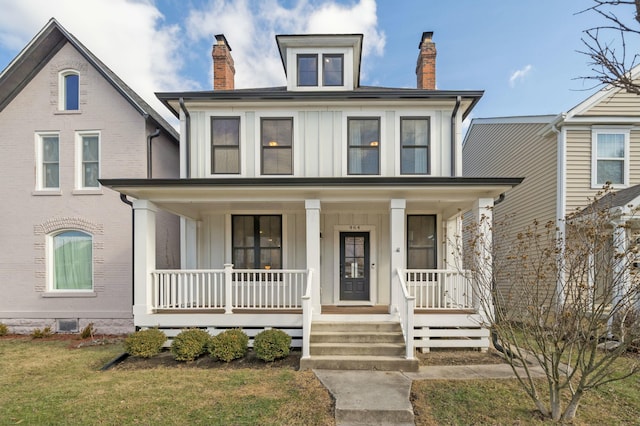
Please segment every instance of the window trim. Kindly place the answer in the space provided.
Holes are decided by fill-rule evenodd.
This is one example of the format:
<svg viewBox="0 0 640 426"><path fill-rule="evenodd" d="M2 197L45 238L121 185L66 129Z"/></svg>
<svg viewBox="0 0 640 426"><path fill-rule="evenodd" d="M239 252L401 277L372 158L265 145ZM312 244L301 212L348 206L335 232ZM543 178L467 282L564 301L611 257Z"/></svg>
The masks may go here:
<svg viewBox="0 0 640 426"><path fill-rule="evenodd" d="M227 176L234 176L243 175L243 151L242 149L244 133L242 130L243 124L243 117L240 115L232 115L216 114L209 116L209 140L207 157L208 159L208 174L216 177ZM238 140L237 146L233 145L217 145L216 148L222 148L237 147L238 155L238 171L234 173L216 173L214 170L214 154L216 150L213 144L213 122L217 119L236 119L238 123Z"/></svg>
<svg viewBox="0 0 640 426"><path fill-rule="evenodd" d="M353 49L341 47L311 48L306 47L304 48L295 48L287 49L287 62L288 66L287 73L287 89L293 91L316 91L339 90L353 90L356 83L354 73L354 62ZM322 55L337 55L343 55L342 85L325 86L323 83L323 78ZM318 83L316 86L300 86L298 83L298 66L297 57L300 55L318 55L317 67Z"/></svg>
<svg viewBox="0 0 640 426"><path fill-rule="evenodd" d="M398 127L399 163L400 175L427 176L432 175L432 149L431 126L431 117L423 115L424 116L402 115L399 118ZM426 173L412 173L404 172L403 169L402 154L405 147L402 143L402 128L403 120L427 120L427 132L428 138L426 147L427 155L427 169ZM411 145L407 145L406 149L414 149L423 148L423 146Z"/></svg>
<svg viewBox="0 0 640 426"><path fill-rule="evenodd" d="M60 132L36 132L35 136L36 166L36 174L35 191L40 192L59 193L61 188L60 187ZM44 183L45 176L44 175L44 156L43 151L44 147L43 143L43 139L47 137L55 137L58 139L58 187L47 187Z"/></svg>
<svg viewBox="0 0 640 426"><path fill-rule="evenodd" d="M83 229L68 228L65 228L54 231L46 236L46 273L47 279L46 292L53 293L64 295L66 294L70 295L74 293L89 295L94 294L95 290L95 236L91 233ZM59 289L55 288L55 277L54 266L55 262L54 243L55 237L66 232L79 232L88 236L91 240L91 289Z"/></svg>
<svg viewBox="0 0 640 426"><path fill-rule="evenodd" d="M280 247L278 247L280 254L280 268L272 268L275 269L286 269L285 254L284 245L285 247L285 218L283 214L277 213L272 213L262 212L258 214L250 213L233 213L229 214L230 232L230 259L235 269L244 269L246 268L238 268L235 259L234 235L235 231L234 226L234 217L249 217L253 218L254 226L254 232L259 229L260 217L278 217L280 220ZM262 248L259 244L259 237L255 239L255 232L253 249L257 254L254 258L254 266L246 269L260 269L255 267L256 262L260 264L260 251ZM242 246L242 248L246 248L246 246ZM272 250L275 248L270 248L268 249Z"/></svg>
<svg viewBox="0 0 640 426"><path fill-rule="evenodd" d="M102 146L101 139L101 132L98 130L88 130L84 131L79 131L75 132L75 191L99 191L101 188L99 181L97 186L84 186L83 153L83 138L86 136L97 136L98 140L98 177L101 176L102 157L101 150Z"/></svg>
<svg viewBox="0 0 640 426"><path fill-rule="evenodd" d="M612 188L625 188L629 186L630 172L630 132L631 128L628 126L602 126L604 127L594 126L591 130L591 189L601 189L604 184L598 183L597 168L599 160L605 160L610 159L619 161L623 161L623 183L611 184ZM612 158L599 158L597 152L598 135L600 134L620 134L624 135L624 155L622 159Z"/></svg>
<svg viewBox="0 0 640 426"><path fill-rule="evenodd" d="M296 137L298 130L298 125L297 114L289 112L275 112L264 114L256 114L255 119L256 126L255 127L256 148L255 153L255 170L256 176L266 177L296 176L296 165L300 160L295 156L299 155L295 147L296 141ZM291 159L292 163L292 169L290 173L282 174L263 174L263 157L262 134L262 125L263 119L290 119L292 123Z"/></svg>
<svg viewBox="0 0 640 426"><path fill-rule="evenodd" d="M383 148L385 144L383 140L383 121L382 116L368 114L366 115L358 115L348 114L346 117L345 129L346 135L345 139L346 149L345 156L346 154L345 167L347 176L381 176L383 168ZM377 173L373 174L363 173L351 173L349 169L349 152L351 147L349 136L349 122L352 120L375 120L378 122L378 146L376 146L378 153L378 162Z"/></svg>
<svg viewBox="0 0 640 426"><path fill-rule="evenodd" d="M81 81L80 71L73 69L64 69L58 73L58 110L61 111L74 112L78 112L81 110L80 105L80 91ZM78 90L77 99L78 109L67 109L67 82L66 77L71 76L69 75L74 75L78 77Z"/></svg>
<svg viewBox="0 0 640 426"><path fill-rule="evenodd" d="M413 214L407 214L405 218L406 240L406 255L405 266L407 269L411 269L409 266L409 252L411 248L410 244L409 233L409 217L432 217L433 219L434 231L435 239L433 247L433 251L434 269L438 269L438 214L427 214L415 213Z"/></svg>

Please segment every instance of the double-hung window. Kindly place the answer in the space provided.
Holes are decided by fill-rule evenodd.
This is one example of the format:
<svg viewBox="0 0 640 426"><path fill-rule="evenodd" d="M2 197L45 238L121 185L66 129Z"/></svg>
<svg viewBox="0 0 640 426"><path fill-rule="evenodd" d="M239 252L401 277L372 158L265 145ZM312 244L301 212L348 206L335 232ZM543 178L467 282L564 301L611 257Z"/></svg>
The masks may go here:
<svg viewBox="0 0 640 426"><path fill-rule="evenodd" d="M59 109L61 110L70 111L79 110L80 80L78 71L68 70L60 73L59 82Z"/></svg>
<svg viewBox="0 0 640 426"><path fill-rule="evenodd" d="M240 173L240 117L211 117L211 170L212 174L236 174Z"/></svg>
<svg viewBox="0 0 640 426"><path fill-rule="evenodd" d="M99 160L100 152L100 137L98 133L83 133L77 134L79 149L78 155L79 161L77 165L78 169L78 183L77 185L79 189L92 188L99 188L99 181L98 183L100 168Z"/></svg>
<svg viewBox="0 0 640 426"><path fill-rule="evenodd" d="M289 175L293 174L293 154L292 150L293 140L293 118L261 118L261 174L266 175Z"/></svg>
<svg viewBox="0 0 640 426"><path fill-rule="evenodd" d="M50 260L51 282L51 290L76 290L84 291L93 289L93 268L92 245L92 236L84 232L75 230L67 230L51 236L51 256Z"/></svg>
<svg viewBox="0 0 640 426"><path fill-rule="evenodd" d="M429 151L430 147L429 140L429 119L418 117L402 117L400 120L401 170L401 174L430 174L430 159Z"/></svg>
<svg viewBox="0 0 640 426"><path fill-rule="evenodd" d="M377 116L372 118L348 118L347 123L348 155L348 169L347 171L349 175L376 175L380 173L380 120Z"/></svg>
<svg viewBox="0 0 640 426"><path fill-rule="evenodd" d="M232 220L232 261L236 269L282 269L282 217L278 215L233 215Z"/></svg>
<svg viewBox="0 0 640 426"><path fill-rule="evenodd" d="M436 269L437 262L436 251L437 244L436 223L436 215L407 215L407 269Z"/></svg>
<svg viewBox="0 0 640 426"><path fill-rule="evenodd" d="M42 190L59 189L60 185L59 178L59 136L56 134L41 134L37 136L38 166L36 176L37 181L36 188Z"/></svg>
<svg viewBox="0 0 640 426"><path fill-rule="evenodd" d="M628 185L628 164L629 130L601 129L594 129L592 132L592 187L599 187L607 183L617 186L624 186Z"/></svg>

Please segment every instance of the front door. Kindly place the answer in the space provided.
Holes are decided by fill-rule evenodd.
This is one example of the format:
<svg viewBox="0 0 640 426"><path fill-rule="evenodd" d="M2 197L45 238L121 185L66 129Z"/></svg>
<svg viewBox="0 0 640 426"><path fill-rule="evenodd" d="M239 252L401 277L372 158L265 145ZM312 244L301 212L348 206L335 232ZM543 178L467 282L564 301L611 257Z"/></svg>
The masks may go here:
<svg viewBox="0 0 640 426"><path fill-rule="evenodd" d="M370 301L370 273L369 232L340 232L340 300L347 301Z"/></svg>

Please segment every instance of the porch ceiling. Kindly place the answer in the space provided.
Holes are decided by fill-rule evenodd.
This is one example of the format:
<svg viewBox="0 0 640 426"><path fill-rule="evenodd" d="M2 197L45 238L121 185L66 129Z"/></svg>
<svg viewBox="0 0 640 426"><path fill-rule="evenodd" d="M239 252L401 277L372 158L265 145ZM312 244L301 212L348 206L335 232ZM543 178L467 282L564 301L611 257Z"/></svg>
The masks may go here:
<svg viewBox="0 0 640 426"><path fill-rule="evenodd" d="M470 209L478 198L495 198L521 182L523 178L469 178L463 177L437 178L433 177L301 178L289 177L285 178L178 179L101 179L102 185L140 200L149 200L163 210L194 219L199 219L207 212L220 209L239 210L304 210L304 200L309 199L319 199L323 211L335 210L388 211L390 199L406 199L408 210L429 210L448 216Z"/></svg>

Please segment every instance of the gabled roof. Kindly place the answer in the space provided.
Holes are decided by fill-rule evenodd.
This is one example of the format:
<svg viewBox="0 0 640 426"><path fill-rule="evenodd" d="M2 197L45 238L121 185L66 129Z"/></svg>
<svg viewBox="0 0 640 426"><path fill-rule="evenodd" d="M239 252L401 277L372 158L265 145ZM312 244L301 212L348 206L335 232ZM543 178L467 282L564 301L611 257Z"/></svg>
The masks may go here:
<svg viewBox="0 0 640 426"><path fill-rule="evenodd" d="M127 85L122 80L60 24L55 18L51 18L45 26L25 47L0 74L0 113L46 65L61 48L67 43L71 44L143 117L149 118L171 138L177 142L179 138L177 131L158 113Z"/></svg>
<svg viewBox="0 0 640 426"><path fill-rule="evenodd" d="M629 207L633 209L640 206L640 185L636 185L613 192L609 192L594 202L582 211L585 212L598 211L602 209L623 208Z"/></svg>

